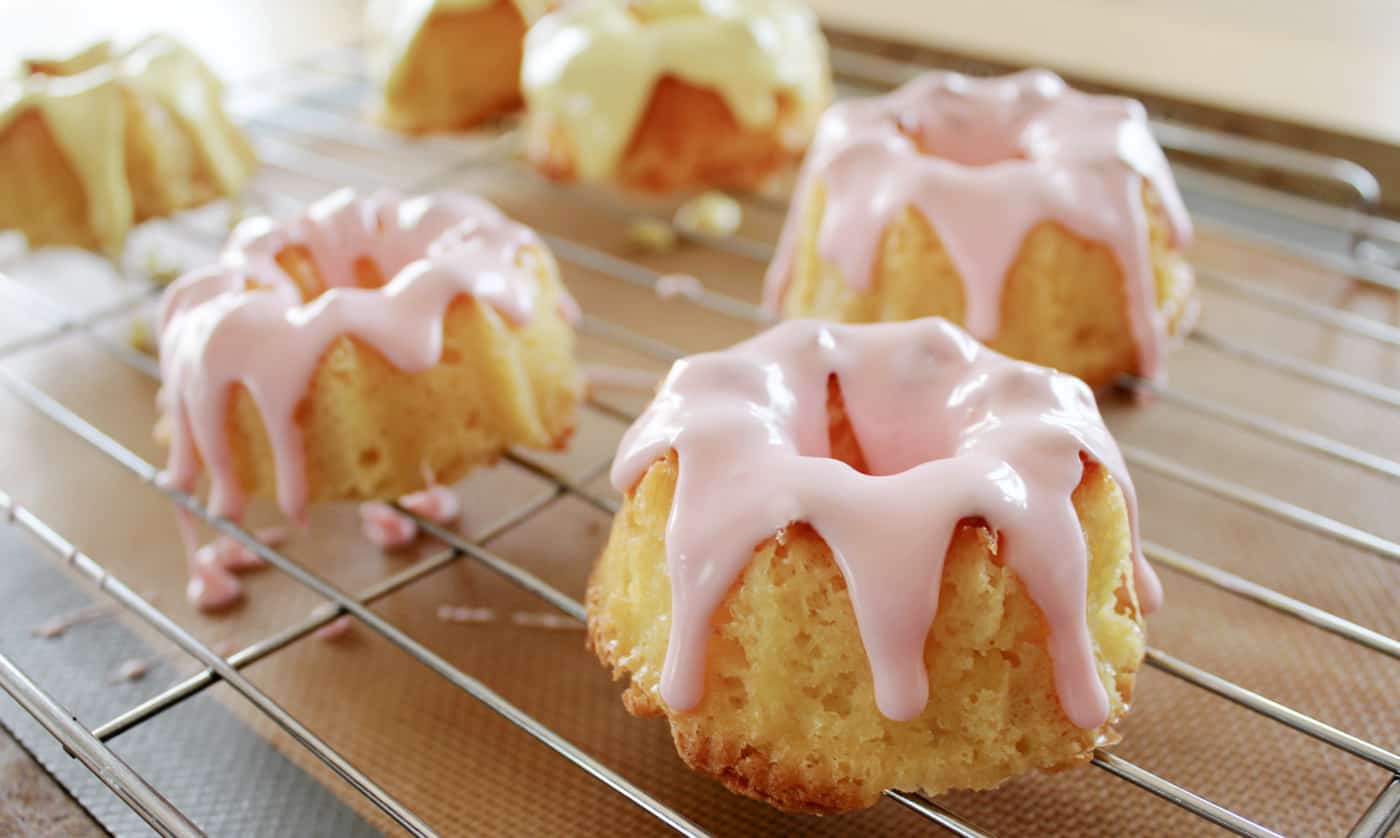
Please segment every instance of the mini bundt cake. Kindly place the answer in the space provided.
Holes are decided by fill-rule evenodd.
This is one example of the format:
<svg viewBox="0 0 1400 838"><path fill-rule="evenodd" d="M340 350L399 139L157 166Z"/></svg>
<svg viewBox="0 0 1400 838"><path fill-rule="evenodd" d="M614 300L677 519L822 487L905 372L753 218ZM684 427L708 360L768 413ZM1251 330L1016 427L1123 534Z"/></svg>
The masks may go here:
<svg viewBox="0 0 1400 838"><path fill-rule="evenodd" d="M578 315L549 251L535 234L480 198L451 194L405 198L386 193L361 198L346 189L319 201L290 223L253 218L236 228L220 263L184 275L165 291L159 318L162 432L171 445L165 480L189 492L204 469L211 481L208 507L212 513L238 519L250 497L274 494L285 514L300 521L309 501L393 498L424 488L428 476L451 483L474 466L495 461L509 444L558 449L569 440L579 390L571 323Z"/></svg>
<svg viewBox="0 0 1400 838"><path fill-rule="evenodd" d="M625 499L588 587L589 645L617 677L630 679L623 702L637 716L665 716L683 761L738 792L791 811L830 812L870 806L886 787L935 794L954 788L986 789L1024 771L1072 766L1115 737L1114 726L1127 710L1145 647L1142 614L1160 603L1161 588L1137 547L1133 486L1087 386L1070 376L998 355L941 318L853 326L792 320L730 350L685 358L674 366L651 405L624 436L611 478Z"/></svg>
<svg viewBox="0 0 1400 838"><path fill-rule="evenodd" d="M129 230L136 223L238 193L253 173L257 162L247 141L222 110L222 84L195 54L167 38L155 37L120 52L103 42L67 60L24 62L22 77L0 82L0 218L0 227L22 230L31 246L72 245L119 256Z"/></svg>
<svg viewBox="0 0 1400 838"><path fill-rule="evenodd" d="M928 73L885 96L839 103L825 113L807 158L766 284L765 305L783 316L862 322L942 316L965 325L974 336L1005 354L1072 373L1097 387L1124 373L1160 376L1168 335L1188 331L1195 315L1194 278L1182 252L1193 232L1165 157L1152 138L1143 108L1135 100L1078 93L1048 71L1029 71L1001 78L976 79L952 73Z"/></svg>
<svg viewBox="0 0 1400 838"><path fill-rule="evenodd" d="M702 0L576 0L541 18L526 37L521 79L527 104L526 143L528 156L544 174L562 180L609 181L637 191L663 191L710 186L752 187L800 154L831 94L825 43L812 13L795 0L735 0L721 4Z"/></svg>
<svg viewBox="0 0 1400 838"><path fill-rule="evenodd" d="M548 8L551 0L376 0L370 5L369 50L378 93L374 116L384 127L411 134L465 129L521 107L519 79L522 47L528 25Z"/></svg>

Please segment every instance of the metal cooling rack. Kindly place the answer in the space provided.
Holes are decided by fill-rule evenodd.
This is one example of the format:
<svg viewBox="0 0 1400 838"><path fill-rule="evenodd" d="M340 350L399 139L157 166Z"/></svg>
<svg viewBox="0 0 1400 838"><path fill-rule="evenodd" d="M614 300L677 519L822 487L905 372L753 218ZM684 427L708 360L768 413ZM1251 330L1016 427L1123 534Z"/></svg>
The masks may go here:
<svg viewBox="0 0 1400 838"><path fill-rule="evenodd" d="M573 618L585 619L582 604L485 546L567 494L610 514L617 502L585 487L608 467L607 457L575 479L511 454L510 461L547 480L552 489L470 539L414 515L420 527L448 547L355 594L343 592L231 521L211 516L196 498L161 484L156 467L19 375L0 366L0 384L22 401L94 447L179 506L240 543L325 601L311 616L223 658L0 488L0 515L30 533L124 608L199 662L203 670L90 731L1 653L0 686L160 834L201 835L199 828L111 750L107 743L222 680L412 835L433 835L431 827L250 682L240 671L347 614L674 831L688 835L706 835L699 826L424 646L369 608L373 603L463 558L492 570ZM1197 220L1246 240L1263 242L1373 285L1400 291L1400 225L1370 214L1381 194L1374 177L1355 163L1159 121L1154 127L1166 147L1200 155L1261 165L1286 175L1326 181L1355 195L1355 209L1325 205L1185 167L1176 169L1185 185L1307 227L1309 236L1284 238L1242 223L1227 210ZM366 85L361 52L350 46L278 69L239 89L239 95L306 88L276 97L277 107L244 119L266 166L332 188L367 177L391 181L408 142L360 120L358 106ZM1153 647L1146 664L1390 772L1392 776L1356 820L1351 836L1385 835L1400 817L1400 756ZM1123 446L1130 464L1389 560L1400 561L1398 543L1138 447ZM1400 480L1400 462L1231 404L1126 376L1121 387L1392 480ZM1400 662L1400 641L1165 546L1147 542L1144 549L1156 565L1189 576ZM158 291L155 285L115 304L80 314L0 272L0 287L15 290L26 306L50 322L44 330L0 345L0 359L79 333L116 360L157 379L160 369L152 360L97 330L97 326L149 304ZM1391 347L1400 347L1400 327L1217 272L1200 270L1202 284L1245 301ZM1394 408L1400 408L1400 389L1200 330L1190 338L1228 355ZM1269 828L1101 748L1093 765L1228 831L1249 836L1277 835ZM545 235L560 262L649 289L660 276L651 269L572 240ZM918 66L839 48L832 57L845 89L868 90L900 82L919 70ZM515 137L508 128L497 141L456 156L402 188L411 192L473 167L522 165L511 156ZM681 357L681 350L602 319L597 312L585 316L580 332L662 361ZM886 796L959 836L986 835L978 826L921 795L887 790ZM687 298L693 305L758 326L766 317L747 302L706 289ZM743 237L718 239L677 231L696 245L763 262L772 245ZM178 218L170 227L180 238L214 252L225 233ZM301 204L287 194L258 187L252 199L274 214ZM780 196L747 195L744 202L782 212L787 202ZM587 408L626 423L631 414L592 399ZM629 208L596 197L599 212L630 214ZM354 152L353 162L323 150L327 142ZM314 80L338 82L329 93Z"/></svg>

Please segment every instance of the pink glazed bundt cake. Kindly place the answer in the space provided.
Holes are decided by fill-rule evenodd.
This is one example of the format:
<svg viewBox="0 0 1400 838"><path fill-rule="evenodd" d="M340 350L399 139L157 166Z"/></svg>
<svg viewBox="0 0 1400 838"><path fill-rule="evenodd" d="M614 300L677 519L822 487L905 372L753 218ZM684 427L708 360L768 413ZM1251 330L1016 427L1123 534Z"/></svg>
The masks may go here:
<svg viewBox="0 0 1400 838"><path fill-rule="evenodd" d="M1195 315L1194 276L1183 255L1193 231L1164 154L1152 137L1144 109L1135 100L1077 92L1048 71L1030 71L1004 77L979 79L948 72L927 73L886 96L841 102L825 112L809 152L766 284L765 305L783 316L862 322L941 316L964 325L975 337L1002 353L1071 373L1097 386L1126 373L1161 376L1168 337L1189 330Z"/></svg>
<svg viewBox="0 0 1400 838"><path fill-rule="evenodd" d="M1116 740L1114 726L1127 710L1144 650L1143 614L1160 603L1160 586L1137 546L1134 487L1088 387L1071 376L998 355L946 321L931 318L899 323L847 325L792 320L727 351L692 356L675 364L652 403L623 438L611 479L625 498L588 588L589 645L617 677L629 679L623 702L636 715L666 717L681 759L734 790L792 811L827 812L870 806L886 787L937 794L952 788L988 788L1024 771L1081 764L1101 744Z"/></svg>
<svg viewBox="0 0 1400 838"><path fill-rule="evenodd" d="M538 236L481 199L455 193L406 198L386 192L363 197L345 189L318 202L290 222L252 219L236 229L219 263L183 276L165 291L160 315L161 435L170 443L166 480L189 492L203 471L210 479L208 507L213 514L239 518L252 496L275 496L285 514L299 521L312 501L393 498L424 488L429 478L451 483L473 467L496 460L510 444L560 449L572 432L579 387L573 352L575 305L564 287L552 256Z"/></svg>

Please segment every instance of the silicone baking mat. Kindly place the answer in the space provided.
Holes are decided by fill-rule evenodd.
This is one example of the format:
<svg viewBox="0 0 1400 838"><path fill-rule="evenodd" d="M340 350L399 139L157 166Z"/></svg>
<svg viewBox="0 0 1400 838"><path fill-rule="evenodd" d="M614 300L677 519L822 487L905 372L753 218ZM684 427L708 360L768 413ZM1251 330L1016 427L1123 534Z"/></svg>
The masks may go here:
<svg viewBox="0 0 1400 838"><path fill-rule="evenodd" d="M1149 623L1151 655L1120 743L1081 770L1019 778L992 792L886 800L869 811L828 818L783 815L688 772L675 757L664 722L631 719L572 623L591 562L605 540L615 494L601 476L639 398L607 392L583 411L571 451L557 456L523 452L460 483L463 523L400 554L385 555L361 538L355 505L325 504L271 556L276 566L247 577L248 600L229 616L205 617L184 604L182 555L171 499L148 481L164 454L152 439L156 382L150 360L125 348L131 318L150 316L152 265L199 265L225 235L230 207L147 225L130 245L122 279L91 258L58 252L12 256L3 265L0 314L0 492L27 511L16 522L46 543L2 548L8 573L45 551L83 556L67 574L26 570L26 593L3 592L0 649L206 832L218 834L350 834L356 824L453 834L663 834L670 825L718 834L926 834L934 818L965 835L1181 835L1214 832L1212 820L1248 834L1378 834L1399 803L1400 635L1400 465L1400 346L1393 267L1357 256L1335 211L1299 218L1290 199L1196 175L1182 179L1201 228L1192 256L1203 279L1201 329L1172 355L1170 388L1148 399L1105 394L1102 405L1129 458L1168 603ZM584 362L661 372L676 353L721 347L751 334L762 269L786 207L783 193L744 197L744 225L733 238L686 237L673 252L645 255L628 247L627 223L645 215L668 219L675 206L545 183L515 158L511 125L467 138L407 139L373 129L360 114L366 86L360 54L350 49L281 69L236 95L266 165L246 208L283 215L337 187L476 190L546 234L586 315L580 347ZM103 596L79 575L94 561L209 648L232 649L245 681L198 691L200 667L129 611L47 640L28 634L35 621ZM332 589L366 604L349 634L334 642L307 636ZM663 299L651 288L658 276L676 271L702 279L704 295ZM114 831L140 825L94 792L79 797ZM837 55L847 94L873 86L857 55ZM142 682L121 681L119 667L131 657L152 663ZM277 522L265 505L251 515L249 530ZM30 743L46 737L26 724L17 730Z"/></svg>

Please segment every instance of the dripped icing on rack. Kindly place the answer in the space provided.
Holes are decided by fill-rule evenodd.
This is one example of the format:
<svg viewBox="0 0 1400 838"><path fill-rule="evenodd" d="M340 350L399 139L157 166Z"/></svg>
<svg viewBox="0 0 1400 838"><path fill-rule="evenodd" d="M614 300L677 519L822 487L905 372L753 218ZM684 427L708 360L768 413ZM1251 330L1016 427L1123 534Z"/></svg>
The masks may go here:
<svg viewBox="0 0 1400 838"><path fill-rule="evenodd" d="M583 179L605 179L614 169L646 107L656 82L667 75L719 94L739 124L759 130L776 124L780 94L786 94L810 119L781 140L796 149L806 141L820 108L828 101L830 85L825 43L810 10L793 0L576 0L541 18L528 32L522 68L522 85L531 119L545 119L561 127L570 138L578 174Z"/></svg>
<svg viewBox="0 0 1400 838"><path fill-rule="evenodd" d="M816 243L819 256L834 265L850 288L869 288L884 231L892 219L909 206L919 211L933 227L963 282L967 302L966 327L978 340L991 341L999 333L1002 287L1025 238L1040 222L1058 222L1075 235L1105 244L1114 253L1124 278L1127 315L1138 350L1140 371L1151 378L1160 375L1167 329L1158 308L1143 187L1148 183L1163 207L1174 246L1183 246L1191 240L1192 227L1162 151L1152 138L1144 109L1135 100L1079 93L1049 71L1037 70L981 80L949 72L926 73L888 95L838 103L824 114L804 166L765 286L765 306L778 312L790 280L811 191L819 182L826 198Z"/></svg>
<svg viewBox="0 0 1400 838"><path fill-rule="evenodd" d="M937 609L943 562L957 524L966 518L981 518L1002 537L1000 554L1045 616L1058 696L1070 720L1084 729L1098 727L1107 719L1110 704L1098 676L1086 617L1087 547L1071 496L1083 476L1082 454L1107 469L1123 493L1132 526L1135 583L1141 606L1149 612L1161 603L1161 587L1137 546L1135 494L1126 467L1086 385L1071 376L1000 356L944 320L848 325L791 320L728 350L677 361L650 407L626 433L611 473L615 489L630 492L652 464L674 449L680 470L665 537L672 596L670 636L661 682L662 697L676 710L691 709L701 698L711 616L748 565L757 546L793 522L807 522L828 543L844 577L871 666L879 709L891 719L908 720L920 714L928 698L922 649ZM870 470L866 474L831 456L826 403L830 376L838 381L847 414Z"/></svg>
<svg viewBox="0 0 1400 838"><path fill-rule="evenodd" d="M89 222L104 253L117 254L134 222L135 208L126 170L126 142L129 107L123 90L131 90L154 98L177 119L194 144L220 193L236 194L251 175L254 162L246 143L221 109L222 83L194 53L168 38L151 37L120 53L104 42L65 60L24 62L29 76L0 81L0 133L23 113L38 112L81 185L86 198Z"/></svg>
<svg viewBox="0 0 1400 838"><path fill-rule="evenodd" d="M471 295L516 325L532 320L540 294L533 270L542 264L551 275L558 271L538 236L481 199L455 193L407 198L386 192L363 198L343 189L312 205L303 215L281 224L265 218L248 220L235 230L220 262L181 277L165 291L159 321L163 384L159 401L172 431L165 479L189 491L204 466L212 479L208 507L216 515L240 518L247 500L236 474L227 435L227 417L234 384L244 384L257 407L274 457L278 503L289 518L302 519L308 496L302 439L295 415L324 352L340 337L354 335L403 372L421 372L438 363L442 349L442 323L449 305L459 296ZM292 246L306 249L327 289L309 299L278 262L279 255ZM356 265L367 258L388 282L377 288L358 287ZM577 306L561 287L554 301L566 319L577 318Z"/></svg>

